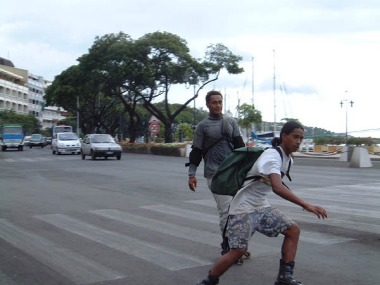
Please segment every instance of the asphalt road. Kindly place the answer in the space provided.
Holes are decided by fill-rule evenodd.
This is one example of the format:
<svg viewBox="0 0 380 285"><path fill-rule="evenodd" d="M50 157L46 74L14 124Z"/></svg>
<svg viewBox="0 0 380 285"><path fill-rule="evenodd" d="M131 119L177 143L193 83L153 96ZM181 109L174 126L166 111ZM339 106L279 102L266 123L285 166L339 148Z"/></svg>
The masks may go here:
<svg viewBox="0 0 380 285"><path fill-rule="evenodd" d="M187 170L184 166L186 158L129 154L124 154L120 161L113 159L82 160L78 155L52 155L50 147L27 149L22 152L14 151L0 152L0 285L71 285L75 284L134 285L146 284L153 285L193 285L205 276L210 267L220 254L219 246L218 220L215 206L204 179L200 177L197 192L193 193L187 189ZM321 220L273 194L270 198L271 203L290 215L300 225L302 230L296 262L295 277L305 284L324 284L367 285L380 284L380 162L374 162L373 168L350 168L347 163L332 159L296 158L296 162L291 171L293 182L287 183L298 195L311 202L324 206L329 212L329 220ZM282 238L268 238L256 233L250 244L253 257L241 266L235 265L221 279L220 284L258 285L273 284L277 274Z"/></svg>

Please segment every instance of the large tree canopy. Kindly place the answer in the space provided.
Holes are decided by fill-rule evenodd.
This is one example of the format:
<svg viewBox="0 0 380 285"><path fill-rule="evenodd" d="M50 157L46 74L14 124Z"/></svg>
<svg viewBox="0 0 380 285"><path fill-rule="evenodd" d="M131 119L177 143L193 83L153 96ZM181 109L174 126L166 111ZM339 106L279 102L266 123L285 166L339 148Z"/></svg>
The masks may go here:
<svg viewBox="0 0 380 285"><path fill-rule="evenodd" d="M225 69L229 74L238 74L244 71L238 64L242 58L234 54L221 44L210 45L207 49L203 59L196 59L191 56L186 41L178 36L167 32L156 32L147 34L136 40L123 33L115 34L108 34L97 38L87 54L80 57L78 66L70 68L57 77L47 92L50 103L59 105L72 112L77 111L76 99L79 95L80 111L97 118L85 118L93 122L100 121L108 125L105 113L99 113L102 109L99 104L111 103L122 105L124 110L128 115L128 129L132 143L136 135L136 129L143 119L137 109L142 106L161 121L165 129L165 142L172 142L172 128L176 118L192 101L196 99L200 90L209 83L218 79L221 70ZM188 84L197 86L197 90L191 98L177 108L170 107L170 100L169 96L171 87L177 84ZM156 102L163 102L163 108L157 108ZM95 113L83 108L95 110ZM181 94L173 94L174 97ZM99 97L105 99L99 101Z"/></svg>

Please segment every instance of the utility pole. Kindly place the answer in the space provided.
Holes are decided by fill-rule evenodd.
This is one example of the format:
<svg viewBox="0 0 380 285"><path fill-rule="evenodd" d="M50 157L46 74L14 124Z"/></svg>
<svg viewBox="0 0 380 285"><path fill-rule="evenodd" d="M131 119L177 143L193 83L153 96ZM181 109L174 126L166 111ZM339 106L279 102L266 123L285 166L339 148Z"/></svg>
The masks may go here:
<svg viewBox="0 0 380 285"><path fill-rule="evenodd" d="M273 91L274 111L274 122L273 126L274 130L274 136L276 136L276 128L277 130L276 121L276 78L275 61L275 51L273 48Z"/></svg>
<svg viewBox="0 0 380 285"><path fill-rule="evenodd" d="M350 104L350 107L353 107L354 102L351 100L347 99L347 96L348 91L345 91L345 96L346 98L340 101L340 104L342 109L344 104L345 106L345 144L347 147L348 137L348 104Z"/></svg>

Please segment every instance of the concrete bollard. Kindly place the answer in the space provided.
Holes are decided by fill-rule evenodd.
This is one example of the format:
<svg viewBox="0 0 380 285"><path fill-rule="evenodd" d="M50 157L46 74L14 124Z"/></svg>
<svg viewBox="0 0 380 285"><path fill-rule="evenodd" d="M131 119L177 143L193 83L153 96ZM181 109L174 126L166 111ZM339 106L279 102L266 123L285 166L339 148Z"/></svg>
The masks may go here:
<svg viewBox="0 0 380 285"><path fill-rule="evenodd" d="M373 166L369 156L368 151L366 148L360 147L355 147L350 161L350 167L354 167L358 168L365 167L371 167Z"/></svg>
<svg viewBox="0 0 380 285"><path fill-rule="evenodd" d="M343 146L341 149L342 152L340 157L339 160L340 161L348 162L351 161L352 156L354 147L352 146Z"/></svg>

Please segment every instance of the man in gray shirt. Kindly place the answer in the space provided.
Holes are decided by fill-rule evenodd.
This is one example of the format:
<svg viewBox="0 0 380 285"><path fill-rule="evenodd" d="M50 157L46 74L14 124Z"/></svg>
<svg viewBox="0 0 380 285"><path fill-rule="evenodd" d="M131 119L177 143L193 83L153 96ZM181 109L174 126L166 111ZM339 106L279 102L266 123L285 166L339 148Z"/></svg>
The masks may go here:
<svg viewBox="0 0 380 285"><path fill-rule="evenodd" d="M231 153L233 149L244 147L245 145L241 136L237 122L232 118L222 115L223 103L223 99L222 94L218 91L209 91L206 96L206 105L209 110L209 116L197 125L193 141L192 150L189 156L188 170L189 179L188 183L190 190L195 191L197 186L196 171L203 157L204 160L204 176L207 180L208 186L210 188L212 179L215 172L218 167ZM227 221L229 204L232 198L232 196L212 194L216 202L220 221L220 228L222 235ZM222 254L228 251L225 242L229 243L225 238L222 244Z"/></svg>

